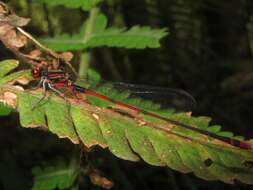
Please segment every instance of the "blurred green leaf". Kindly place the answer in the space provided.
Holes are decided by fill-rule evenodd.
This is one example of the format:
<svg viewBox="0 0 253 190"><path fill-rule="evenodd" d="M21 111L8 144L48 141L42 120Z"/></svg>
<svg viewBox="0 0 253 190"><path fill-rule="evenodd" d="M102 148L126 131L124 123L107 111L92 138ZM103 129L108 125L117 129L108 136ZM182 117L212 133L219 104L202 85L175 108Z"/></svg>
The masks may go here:
<svg viewBox="0 0 253 190"><path fill-rule="evenodd" d="M62 160L58 160L55 164L55 162L50 164L43 167L37 167L33 168L32 172L34 176L34 183L32 189L33 190L43 190L62 189L66 189L71 187L77 178L79 173L79 164L75 161L73 161L68 164L66 161Z"/></svg>
<svg viewBox="0 0 253 190"><path fill-rule="evenodd" d="M14 110L6 106L2 103L0 101L0 116L6 116L10 114L10 113Z"/></svg>
<svg viewBox="0 0 253 190"><path fill-rule="evenodd" d="M70 0L72 1L66 0L33 0L33 2L40 3L45 3L52 6L62 5L69 8L82 8L84 10L89 10L97 5L98 3L104 1L102 0Z"/></svg>
<svg viewBox="0 0 253 190"><path fill-rule="evenodd" d="M5 60L0 62L0 77L3 77L4 76L18 66L18 61L13 59L9 59L11 60Z"/></svg>
<svg viewBox="0 0 253 190"><path fill-rule="evenodd" d="M96 18L94 31L88 36L85 36L85 31L86 25L84 24L81 28L80 33L72 36L65 34L60 36L56 36L53 38L44 38L40 40L44 43L48 45L47 46L57 51L75 50L79 50L103 46L114 47L118 47L132 49L130 48L139 49L152 48L156 48L160 47L159 41L168 34L167 29L152 29L147 26L134 26L129 29L123 28L112 27L106 28L107 22L107 18L101 14Z"/></svg>

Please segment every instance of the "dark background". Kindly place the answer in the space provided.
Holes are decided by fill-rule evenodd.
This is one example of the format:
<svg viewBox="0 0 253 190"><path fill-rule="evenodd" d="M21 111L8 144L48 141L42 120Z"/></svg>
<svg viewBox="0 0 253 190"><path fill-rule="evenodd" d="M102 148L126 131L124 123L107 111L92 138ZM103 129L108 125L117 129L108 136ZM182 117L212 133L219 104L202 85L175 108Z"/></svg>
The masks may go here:
<svg viewBox="0 0 253 190"><path fill-rule="evenodd" d="M169 31L169 35L161 41L163 46L158 49L132 50L109 48L97 48L92 50L94 56L91 66L101 73L103 78L111 80L170 87L183 89L187 91L196 99L198 104L192 115L212 117L212 123L221 124L224 129L252 139L253 129L252 130L253 115L252 111L253 101L253 1L249 0L129 0L109 0L102 4L102 11L109 17L110 25L126 26L141 25L148 25L156 28L167 27ZM40 131L20 128L17 113L0 119L1 124L0 131L0 188L9 187L8 189L27 189L32 183L31 167L44 161L60 157L68 158L73 146L66 140L59 140L54 136ZM182 174L165 168L153 167L144 163L134 163L117 159L107 151L98 149L90 153L95 165L103 171L105 175L114 181L115 185L114 189L178 189L221 189L225 188L236 189L253 189L252 187L239 183L233 186L218 182L208 182L197 178L191 174ZM29 17L33 20L25 29L35 36L40 37L46 35L53 36L63 32L74 33L78 32L80 26L87 15L80 10L70 10L61 6L54 8L39 4L33 4L28 0L12 0L8 2L18 15ZM1 45L0 60L15 57ZM80 189L99 189L83 178Z"/></svg>

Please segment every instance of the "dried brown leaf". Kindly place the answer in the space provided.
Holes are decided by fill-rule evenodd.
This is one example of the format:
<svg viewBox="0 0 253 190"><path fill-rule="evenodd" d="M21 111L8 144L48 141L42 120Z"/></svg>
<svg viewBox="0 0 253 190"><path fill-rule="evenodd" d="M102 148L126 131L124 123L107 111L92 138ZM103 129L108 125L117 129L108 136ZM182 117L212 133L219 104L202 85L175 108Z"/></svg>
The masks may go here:
<svg viewBox="0 0 253 190"><path fill-rule="evenodd" d="M74 55L70 52L64 52L60 54L60 56L64 61L68 62L72 60L73 56Z"/></svg>
<svg viewBox="0 0 253 190"><path fill-rule="evenodd" d="M17 108L17 95L14 93L10 92L7 92L3 93L3 95L0 95L0 102L2 102L7 105L15 109Z"/></svg>
<svg viewBox="0 0 253 190"><path fill-rule="evenodd" d="M106 189L111 189L113 187L114 183L108 179L102 176L101 175L97 170L93 170L93 172L89 174L90 179L92 183Z"/></svg>

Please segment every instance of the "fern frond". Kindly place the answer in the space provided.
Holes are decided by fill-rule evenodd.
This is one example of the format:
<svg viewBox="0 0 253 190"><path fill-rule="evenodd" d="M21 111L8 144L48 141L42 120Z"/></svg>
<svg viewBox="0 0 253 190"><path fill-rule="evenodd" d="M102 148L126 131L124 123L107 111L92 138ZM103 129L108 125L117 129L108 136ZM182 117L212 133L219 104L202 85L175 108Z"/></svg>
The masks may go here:
<svg viewBox="0 0 253 190"><path fill-rule="evenodd" d="M63 5L64 6L70 8L81 8L85 10L89 10L97 5L98 3L104 1L102 0L70 0L72 1L66 0L33 0L33 2L40 3L45 3L51 6Z"/></svg>
<svg viewBox="0 0 253 190"><path fill-rule="evenodd" d="M253 184L253 175L252 171L253 155L252 149L240 149L213 138L185 128L180 127L180 125L157 119L143 113L136 115L129 113L124 114L108 107L101 107L86 102L81 99L78 100L67 97L67 102L60 98L53 95L46 99L34 109L32 109L38 102L43 95L41 90L27 92L21 91L8 84L4 85L1 81L6 79L0 71L0 77L3 77L0 81L0 91L1 93L10 92L17 94L17 109L20 115L20 122L23 127L38 127L45 126L51 132L56 134L61 138L68 138L74 143L82 143L88 147L92 147L98 145L104 148L108 148L114 155L122 159L137 161L141 159L152 165L159 166L167 166L178 171L185 173L192 172L199 177L208 180L220 180L227 183L232 183L236 180L249 184ZM215 134L222 134L219 126L208 127L210 118L204 117L192 117L184 113L176 114L172 112L166 113L166 117L179 122L183 124L195 126L197 128L215 131ZM21 76L12 74L14 81ZM40 168L36 174L45 173ZM223 133L224 136L232 136L231 133ZM158 130L162 127L167 130ZM252 141L248 141L249 144L252 145ZM46 173L53 171L48 169ZM60 169L63 167L57 167L56 169Z"/></svg>
<svg viewBox="0 0 253 190"><path fill-rule="evenodd" d="M80 33L72 36L66 35L66 34L52 38L45 38L41 40L44 43L49 47L57 51L76 50L84 49L94 47L106 46L110 47L133 48L139 49L150 48L158 48L160 45L159 40L167 35L166 29L152 29L147 26L142 27L140 26L134 26L129 29L123 28L112 27L106 28L107 22L107 18L103 15L99 15L96 20L96 26L93 31L94 32L84 38L85 24L81 27Z"/></svg>
<svg viewBox="0 0 253 190"><path fill-rule="evenodd" d="M33 190L42 190L61 189L66 189L72 186L77 177L79 173L78 165L74 162L70 162L70 164L69 164L62 160L58 160L56 163L53 163L42 168L43 167L36 167L32 169L32 172L34 176L34 183L32 189Z"/></svg>

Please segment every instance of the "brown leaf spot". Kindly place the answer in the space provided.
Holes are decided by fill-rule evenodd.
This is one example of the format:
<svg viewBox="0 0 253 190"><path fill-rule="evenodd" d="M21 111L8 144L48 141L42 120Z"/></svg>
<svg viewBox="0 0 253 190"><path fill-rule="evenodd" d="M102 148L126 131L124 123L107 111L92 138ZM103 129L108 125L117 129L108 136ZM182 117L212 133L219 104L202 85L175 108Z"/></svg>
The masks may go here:
<svg viewBox="0 0 253 190"><path fill-rule="evenodd" d="M0 14L5 14L9 13L9 9L8 9L7 5L2 2L0 2Z"/></svg>
<svg viewBox="0 0 253 190"><path fill-rule="evenodd" d="M23 87L21 86L15 85L17 86L13 86L14 88L20 91L24 91Z"/></svg>
<svg viewBox="0 0 253 190"><path fill-rule="evenodd" d="M99 120L99 116L97 114L93 113L92 116L97 120Z"/></svg>
<svg viewBox="0 0 253 190"><path fill-rule="evenodd" d="M6 5L2 2L0 2L0 14L8 14L9 13L9 9L8 9L7 5Z"/></svg>
<svg viewBox="0 0 253 190"><path fill-rule="evenodd" d="M232 178L231 176L229 180L231 184L235 184L237 181L235 177L233 175Z"/></svg>
<svg viewBox="0 0 253 190"><path fill-rule="evenodd" d="M18 77L17 82L22 85L27 85L30 81L27 79L29 78L23 77L19 78Z"/></svg>
<svg viewBox="0 0 253 190"><path fill-rule="evenodd" d="M213 161L209 158L205 160L204 163L206 167L210 167L213 163Z"/></svg>
<svg viewBox="0 0 253 190"><path fill-rule="evenodd" d="M6 24L4 24L0 22L0 35L3 36L5 35L14 28L13 26Z"/></svg>
<svg viewBox="0 0 253 190"><path fill-rule="evenodd" d="M95 169L93 172L89 174L90 179L92 183L106 189L111 189L113 186L114 185L113 182L106 178L100 175L99 172L98 173Z"/></svg>
<svg viewBox="0 0 253 190"><path fill-rule="evenodd" d="M60 54L60 56L64 61L68 62L72 60L73 56L74 55L70 52L64 52Z"/></svg>
<svg viewBox="0 0 253 190"><path fill-rule="evenodd" d="M139 126L143 126L147 125L147 122L144 121L139 119L136 119L139 125Z"/></svg>
<svg viewBox="0 0 253 190"><path fill-rule="evenodd" d="M192 114L192 112L186 112L187 117L188 116L191 116Z"/></svg>
<svg viewBox="0 0 253 190"><path fill-rule="evenodd" d="M27 44L27 39L26 37L22 35L23 36L17 36L17 35L15 30L10 30L10 31L6 33L5 37L6 37L7 40L8 38L8 42L12 47L16 47L18 49L24 46L25 46L26 42Z"/></svg>
<svg viewBox="0 0 253 190"><path fill-rule="evenodd" d="M4 92L3 95L0 96L0 101L9 106L15 109L17 106L17 95L11 92Z"/></svg>
<svg viewBox="0 0 253 190"><path fill-rule="evenodd" d="M34 50L33 50L29 53L30 57L34 59L38 58L41 54L41 51L37 49L36 49Z"/></svg>

